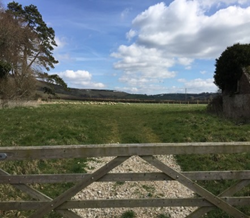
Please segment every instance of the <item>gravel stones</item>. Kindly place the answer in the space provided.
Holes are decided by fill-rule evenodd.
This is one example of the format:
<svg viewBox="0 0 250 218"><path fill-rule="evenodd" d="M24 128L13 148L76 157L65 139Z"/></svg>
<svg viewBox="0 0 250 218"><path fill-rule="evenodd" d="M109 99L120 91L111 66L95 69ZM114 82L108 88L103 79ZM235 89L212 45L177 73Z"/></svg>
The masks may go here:
<svg viewBox="0 0 250 218"><path fill-rule="evenodd" d="M194 196L193 192L176 181L145 181L141 182L94 182L76 195L73 199L78 200L109 199L133 199L144 198L188 198ZM108 217L113 218L117 218L121 217L122 213L129 210L133 210L139 218L156 218L160 215L165 215L165 217L178 218L185 217L196 208L184 207L158 207L156 208L108 208L74 209L74 211L82 217L91 218ZM111 171L111 173L140 172L160 172L160 171L137 156L132 156L126 161ZM101 158L91 158L88 162L88 174L94 171L110 161L113 157L105 157ZM181 170L179 166L172 155L157 156L157 158L170 167L178 171Z"/></svg>

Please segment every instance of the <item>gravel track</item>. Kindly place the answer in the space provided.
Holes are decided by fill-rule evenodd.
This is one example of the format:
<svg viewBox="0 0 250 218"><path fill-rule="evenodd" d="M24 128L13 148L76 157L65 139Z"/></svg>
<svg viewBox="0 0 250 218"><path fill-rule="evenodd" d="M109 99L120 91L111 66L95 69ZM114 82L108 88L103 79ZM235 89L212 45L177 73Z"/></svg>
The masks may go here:
<svg viewBox="0 0 250 218"><path fill-rule="evenodd" d="M187 198L193 196L193 192L178 182L174 181L147 181L145 182L127 182L123 183L113 182L94 182L85 189L78 193L73 199L78 200L89 199L122 199L155 198ZM116 208L94 209L74 209L81 217L92 218L110 217L111 218L120 218L123 212L130 210L133 210L136 214L138 218L156 218L165 215L165 217L178 218L182 218L186 216L196 208L184 207L159 207L155 208ZM112 173L139 172L161 172L137 156L133 156L110 172ZM92 172L109 162L113 158L109 157L103 158L92 158L88 163L88 173ZM156 156L161 161L177 171L181 170L179 166L172 155Z"/></svg>

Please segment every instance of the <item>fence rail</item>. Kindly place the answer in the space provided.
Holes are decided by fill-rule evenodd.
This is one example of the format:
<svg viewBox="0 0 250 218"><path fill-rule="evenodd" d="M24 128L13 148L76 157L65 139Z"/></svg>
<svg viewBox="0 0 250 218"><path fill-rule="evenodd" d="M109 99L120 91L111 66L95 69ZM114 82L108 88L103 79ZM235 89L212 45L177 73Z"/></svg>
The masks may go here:
<svg viewBox="0 0 250 218"><path fill-rule="evenodd" d="M13 210L34 210L34 213L29 217L34 218L44 217L52 211L56 211L64 217L80 217L69 209L75 208L105 208L126 207L130 208L137 207L172 207L181 206L200 207L187 217L201 217L206 213L212 209L219 208L234 217L250 217L239 210L234 206L250 206L250 196L240 196L234 197L232 196L250 184L250 170L232 171L230 169L223 171L214 171L178 172L160 161L154 155L198 154L230 154L250 152L250 142L237 142L221 143L171 143L149 144L113 144L91 145L81 145L26 147L0 147L0 161L6 161L48 159L99 157L114 156L115 158L103 166L92 173L74 174L51 174L11 175L0 168L0 184L9 184L31 196L37 201L15 201L8 202L4 201L0 201L0 210L4 211ZM171 180L177 181L196 193L199 197L176 199L121 199L72 201L71 199L74 195L94 182L139 181L162 181ZM162 172L128 173L108 173L113 169L125 161L133 155L137 155L144 160ZM59 183L72 182L77 183L54 199L52 199L39 191L29 186L28 184ZM197 182L201 180L237 180L232 186L221 193L217 196L200 186Z"/></svg>

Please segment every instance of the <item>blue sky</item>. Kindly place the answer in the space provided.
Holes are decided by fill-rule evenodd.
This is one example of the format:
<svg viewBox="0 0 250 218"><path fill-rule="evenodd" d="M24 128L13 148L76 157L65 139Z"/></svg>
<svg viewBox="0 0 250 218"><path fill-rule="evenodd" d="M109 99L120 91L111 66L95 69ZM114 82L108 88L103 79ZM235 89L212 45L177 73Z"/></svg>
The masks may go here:
<svg viewBox="0 0 250 218"><path fill-rule="evenodd" d="M167 0L163 1L151 0L140 1L136 0L53 0L20 0L16 1L24 6L32 4L36 5L46 23L55 30L58 47L54 51L54 55L60 62L49 73L56 73L62 77L71 88L120 90L131 93L150 94L173 93L184 93L186 89L188 93L216 92L217 88L213 82L214 68L215 61L226 48L236 43L250 43L250 0ZM2 0L5 6L11 1Z"/></svg>

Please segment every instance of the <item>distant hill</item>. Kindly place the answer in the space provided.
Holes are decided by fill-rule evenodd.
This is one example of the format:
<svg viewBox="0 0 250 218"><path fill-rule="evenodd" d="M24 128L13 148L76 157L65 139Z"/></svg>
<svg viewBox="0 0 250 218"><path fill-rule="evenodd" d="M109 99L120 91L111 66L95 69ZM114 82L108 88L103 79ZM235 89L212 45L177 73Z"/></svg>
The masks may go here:
<svg viewBox="0 0 250 218"><path fill-rule="evenodd" d="M53 85L53 89L56 94L55 96L50 96L50 97L59 99L78 100L97 100L108 101L112 100L116 101L120 100L121 101L155 101L159 102L164 101L207 101L212 99L217 93L202 93L198 94L182 93L168 93L152 95L140 94L130 94L125 92L112 90L90 89L84 89L68 88L68 90L63 89L63 87L57 85ZM39 81L38 83L37 94L46 99L48 95L43 93L43 88L49 85L45 82Z"/></svg>

